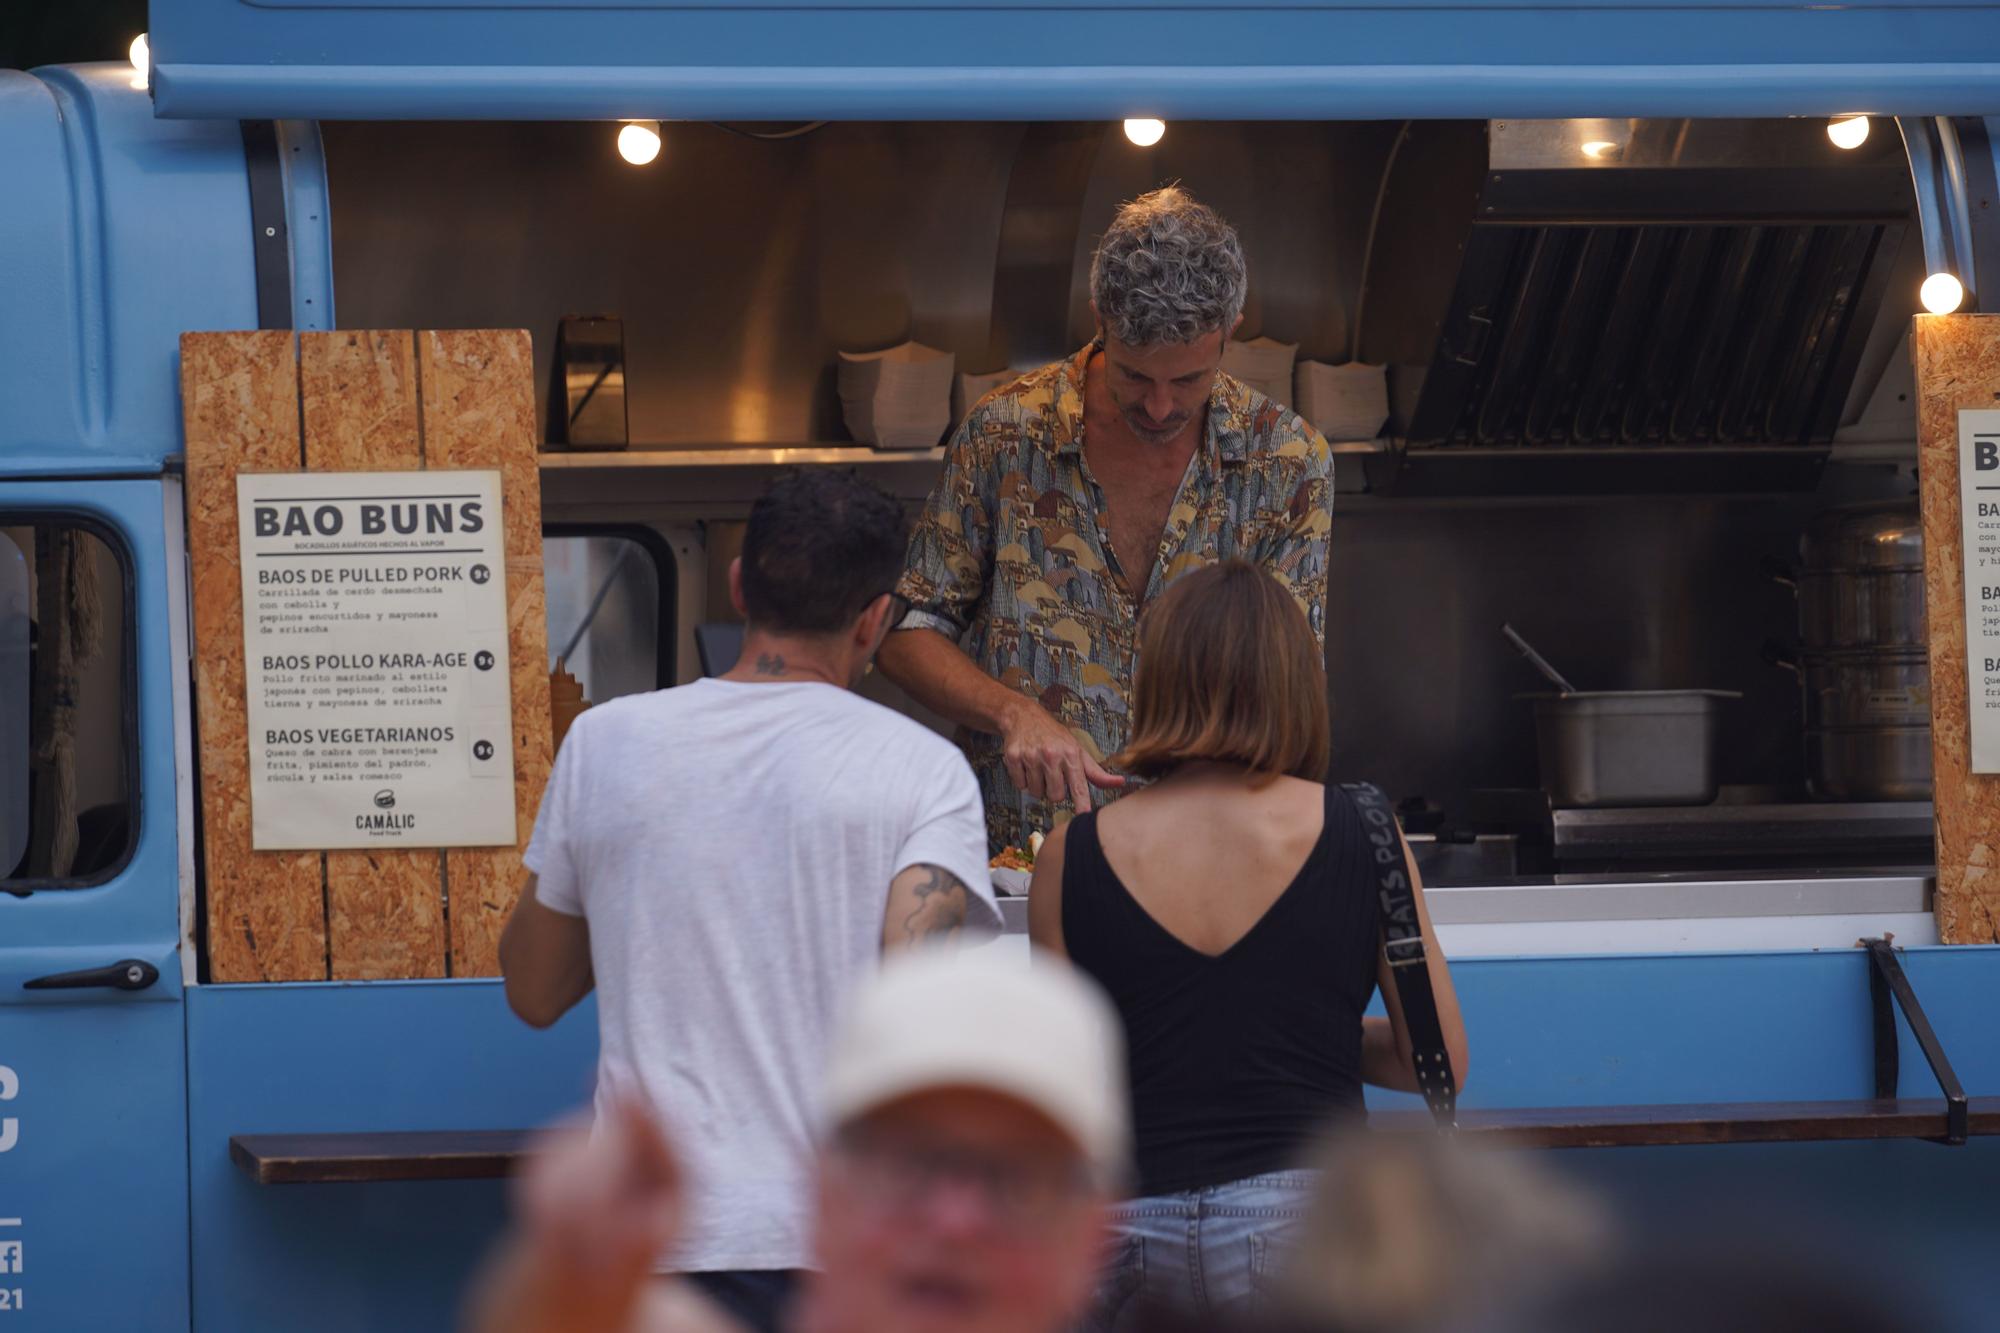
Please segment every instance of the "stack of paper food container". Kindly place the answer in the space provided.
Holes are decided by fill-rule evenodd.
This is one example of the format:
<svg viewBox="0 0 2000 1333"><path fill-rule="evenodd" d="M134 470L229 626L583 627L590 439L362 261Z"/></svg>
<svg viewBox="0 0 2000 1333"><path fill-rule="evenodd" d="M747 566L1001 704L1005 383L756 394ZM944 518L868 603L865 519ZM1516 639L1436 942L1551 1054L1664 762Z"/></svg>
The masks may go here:
<svg viewBox="0 0 2000 1333"><path fill-rule="evenodd" d="M1297 347L1296 343L1284 343L1262 336L1246 341L1231 341L1225 346L1221 364L1223 371L1280 404L1292 406L1293 370Z"/></svg>
<svg viewBox="0 0 2000 1333"><path fill-rule="evenodd" d="M1294 407L1327 441L1362 441L1375 439L1388 420L1389 409L1385 366L1354 362L1336 365L1305 360L1297 365Z"/></svg>
<svg viewBox="0 0 2000 1333"><path fill-rule="evenodd" d="M971 409L987 394L1019 377L1019 371L1004 369L998 372L979 374L960 373L956 376L951 407L951 418L954 425L962 424Z"/></svg>
<svg viewBox="0 0 2000 1333"><path fill-rule="evenodd" d="M840 352L837 378L845 423L856 440L880 449L922 450L937 446L951 423L954 356L910 341L888 349L867 353Z"/></svg>

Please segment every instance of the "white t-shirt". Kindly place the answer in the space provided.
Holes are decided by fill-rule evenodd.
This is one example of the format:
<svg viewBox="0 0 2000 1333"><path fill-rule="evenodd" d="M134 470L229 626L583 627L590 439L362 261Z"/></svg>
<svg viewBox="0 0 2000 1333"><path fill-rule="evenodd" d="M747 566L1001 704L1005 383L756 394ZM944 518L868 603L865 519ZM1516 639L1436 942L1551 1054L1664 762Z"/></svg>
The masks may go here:
<svg viewBox="0 0 2000 1333"><path fill-rule="evenodd" d="M588 919L599 1014L598 1108L613 1094L642 1100L666 1123L688 1178L688 1235L659 1266L674 1271L799 1268L807 1264L815 1111L832 1024L847 992L878 962L889 883L905 867L936 864L969 886L968 925L996 927L981 796L958 748L909 718L829 684L705 681L608 702L580 714L561 747L526 856L546 907Z"/></svg>

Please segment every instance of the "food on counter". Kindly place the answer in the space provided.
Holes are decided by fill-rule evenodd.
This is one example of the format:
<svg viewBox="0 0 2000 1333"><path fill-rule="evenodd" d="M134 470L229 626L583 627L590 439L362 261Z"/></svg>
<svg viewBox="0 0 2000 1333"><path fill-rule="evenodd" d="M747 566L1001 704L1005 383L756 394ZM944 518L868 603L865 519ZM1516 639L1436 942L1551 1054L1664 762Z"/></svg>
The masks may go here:
<svg viewBox="0 0 2000 1333"><path fill-rule="evenodd" d="M990 868L1024 871L1032 871L1044 840L1044 834L1038 831L1030 833L1028 847L1008 846L990 860Z"/></svg>
<svg viewBox="0 0 2000 1333"><path fill-rule="evenodd" d="M1034 862L1032 852L1013 845L1005 848L991 859L990 868L1026 871L1032 871Z"/></svg>

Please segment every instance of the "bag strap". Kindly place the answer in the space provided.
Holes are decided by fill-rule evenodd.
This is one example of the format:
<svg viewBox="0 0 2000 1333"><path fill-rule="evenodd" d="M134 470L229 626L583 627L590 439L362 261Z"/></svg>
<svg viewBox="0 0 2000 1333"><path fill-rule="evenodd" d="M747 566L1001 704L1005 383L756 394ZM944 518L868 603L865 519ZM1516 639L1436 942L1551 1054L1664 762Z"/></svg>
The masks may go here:
<svg viewBox="0 0 2000 1333"><path fill-rule="evenodd" d="M1385 795L1372 783L1342 784L1361 816L1377 878L1379 911L1386 957L1394 979L1413 1050L1416 1076L1428 1106L1442 1131L1455 1128L1456 1085L1428 972L1426 951L1413 886L1406 868L1403 840Z"/></svg>

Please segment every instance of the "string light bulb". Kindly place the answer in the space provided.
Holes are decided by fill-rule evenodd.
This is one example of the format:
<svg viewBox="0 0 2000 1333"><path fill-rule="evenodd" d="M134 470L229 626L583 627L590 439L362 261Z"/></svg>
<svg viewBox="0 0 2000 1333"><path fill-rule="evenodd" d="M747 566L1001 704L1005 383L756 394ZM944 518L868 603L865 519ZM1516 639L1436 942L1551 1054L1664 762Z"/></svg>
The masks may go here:
<svg viewBox="0 0 2000 1333"><path fill-rule="evenodd" d="M1166 125L1163 120L1151 118L1130 118L1123 122L1124 133L1130 142L1139 147L1150 147L1160 142L1166 130Z"/></svg>
<svg viewBox="0 0 2000 1333"><path fill-rule="evenodd" d="M644 166L654 161L661 153L662 143L659 122L651 120L636 120L623 123L617 135L617 148L620 155L626 162L636 166Z"/></svg>
<svg viewBox="0 0 2000 1333"><path fill-rule="evenodd" d="M1938 272L1927 277L1921 286L1919 294L1921 302L1927 311L1935 315L1943 315L1955 312L1963 302L1964 292L1962 284L1952 273Z"/></svg>
<svg viewBox="0 0 2000 1333"><path fill-rule="evenodd" d="M150 50L148 34L143 31L133 39L128 48L128 59L135 72L131 80L133 88L143 90L149 86L150 70Z"/></svg>
<svg viewBox="0 0 2000 1333"><path fill-rule="evenodd" d="M1833 118L1827 125L1827 134L1834 145L1843 150L1852 150L1860 147L1869 137L1870 125L1868 116L1859 114Z"/></svg>

